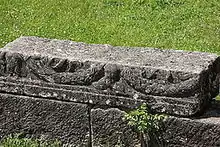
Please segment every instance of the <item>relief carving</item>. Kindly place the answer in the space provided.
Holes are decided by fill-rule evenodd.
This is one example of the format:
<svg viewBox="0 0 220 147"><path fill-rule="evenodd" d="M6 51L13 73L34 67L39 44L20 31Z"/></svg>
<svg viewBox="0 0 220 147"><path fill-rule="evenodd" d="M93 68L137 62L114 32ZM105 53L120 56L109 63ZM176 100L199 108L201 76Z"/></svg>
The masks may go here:
<svg viewBox="0 0 220 147"><path fill-rule="evenodd" d="M192 75L180 73L178 74L171 71L167 71L156 69L147 68L131 67L120 65L97 62L85 61L87 62L74 61L70 61L66 59L44 57L40 56L34 56L24 57L23 55L16 53L8 53L2 52L0 55L0 70L1 68L0 76L13 76L19 78L26 78L30 80L38 80L46 82L61 84L72 85L87 86L108 94L118 95L132 97L137 93L140 97L144 97L146 95L158 96L179 97L186 97L194 95L199 92L199 88L198 84L199 80L197 77L192 77Z"/></svg>

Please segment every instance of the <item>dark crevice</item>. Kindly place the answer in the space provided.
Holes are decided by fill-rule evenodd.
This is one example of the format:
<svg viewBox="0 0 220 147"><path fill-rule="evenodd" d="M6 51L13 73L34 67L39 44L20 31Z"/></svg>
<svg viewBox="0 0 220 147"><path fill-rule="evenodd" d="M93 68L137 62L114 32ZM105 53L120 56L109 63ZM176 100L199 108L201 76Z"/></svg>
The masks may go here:
<svg viewBox="0 0 220 147"><path fill-rule="evenodd" d="M91 80L92 81L88 84L91 85L92 85L93 82L96 82L103 78L105 76L105 72L104 67L106 64L105 64L103 65L102 65L101 69L100 69L93 73Z"/></svg>
<svg viewBox="0 0 220 147"><path fill-rule="evenodd" d="M60 59L57 64L52 67L56 72L65 72L69 65L69 61L66 59Z"/></svg>
<svg viewBox="0 0 220 147"><path fill-rule="evenodd" d="M2 115L4 111L4 108L0 108L0 115Z"/></svg>
<svg viewBox="0 0 220 147"><path fill-rule="evenodd" d="M93 145L92 140L92 135L93 137L92 130L92 125L91 114L91 110L93 106L92 105L88 105L88 113L89 127L89 136L88 143L88 147L92 147L92 143Z"/></svg>

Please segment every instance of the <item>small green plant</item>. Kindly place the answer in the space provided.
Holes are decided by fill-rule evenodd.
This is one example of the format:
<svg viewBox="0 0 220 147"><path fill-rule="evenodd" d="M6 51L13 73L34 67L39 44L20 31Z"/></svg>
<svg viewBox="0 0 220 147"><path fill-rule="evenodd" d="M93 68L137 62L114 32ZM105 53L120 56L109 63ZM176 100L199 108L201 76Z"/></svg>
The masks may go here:
<svg viewBox="0 0 220 147"><path fill-rule="evenodd" d="M23 138L19 135L21 134L16 134L15 136L11 135L3 140L0 144L0 147L61 147L61 142L57 141L57 140L53 142L42 141L40 140L35 139Z"/></svg>
<svg viewBox="0 0 220 147"><path fill-rule="evenodd" d="M153 114L149 113L149 110L146 104L142 104L138 109L131 111L130 112L125 114L125 120L127 120L129 125L133 127L138 131L141 145L141 147L147 147L150 140L151 138L149 137L154 135L153 134L159 131L161 126L162 122L166 117L165 115Z"/></svg>
<svg viewBox="0 0 220 147"><path fill-rule="evenodd" d="M218 95L215 99L218 101L220 101L220 95Z"/></svg>

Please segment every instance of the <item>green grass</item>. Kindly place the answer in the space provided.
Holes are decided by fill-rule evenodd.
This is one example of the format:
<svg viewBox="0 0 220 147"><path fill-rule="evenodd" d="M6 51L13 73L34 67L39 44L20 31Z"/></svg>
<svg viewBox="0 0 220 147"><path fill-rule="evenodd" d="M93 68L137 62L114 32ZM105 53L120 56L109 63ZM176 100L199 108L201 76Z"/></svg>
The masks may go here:
<svg viewBox="0 0 220 147"><path fill-rule="evenodd" d="M219 0L0 0L0 47L3 47L7 43L22 35L25 36L37 36L50 38L65 39L90 43L110 44L120 46L146 46L162 48L170 48L186 50L214 52L220 54L220 4Z"/></svg>
<svg viewBox="0 0 220 147"><path fill-rule="evenodd" d="M10 136L2 141L0 144L0 147L61 147L61 143L59 141L49 142L39 140L35 139L22 138L18 135L14 135L16 136Z"/></svg>

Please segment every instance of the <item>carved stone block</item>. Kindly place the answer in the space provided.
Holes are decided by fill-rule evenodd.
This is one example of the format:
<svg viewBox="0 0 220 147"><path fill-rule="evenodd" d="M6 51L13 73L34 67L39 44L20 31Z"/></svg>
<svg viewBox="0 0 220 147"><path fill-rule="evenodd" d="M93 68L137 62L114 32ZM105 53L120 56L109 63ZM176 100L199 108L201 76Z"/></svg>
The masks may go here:
<svg viewBox="0 0 220 147"><path fill-rule="evenodd" d="M146 102L155 112L161 112L173 115L186 116L191 116L202 112L209 103L211 99L215 97L219 91L220 58L216 55L207 53L166 50L142 48L115 47L108 45L98 45L72 42L65 40L54 40L35 37L21 37L5 46L1 51L0 56L0 70L1 82L6 85L0 87L1 91L10 93L34 96L34 95L47 98L52 98L77 102L111 106L118 107L132 108ZM25 87L16 90L12 88L15 84ZM8 88L3 89L7 84Z"/></svg>

